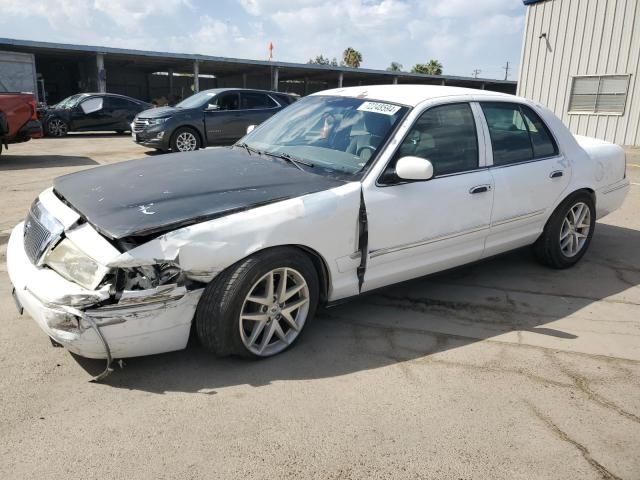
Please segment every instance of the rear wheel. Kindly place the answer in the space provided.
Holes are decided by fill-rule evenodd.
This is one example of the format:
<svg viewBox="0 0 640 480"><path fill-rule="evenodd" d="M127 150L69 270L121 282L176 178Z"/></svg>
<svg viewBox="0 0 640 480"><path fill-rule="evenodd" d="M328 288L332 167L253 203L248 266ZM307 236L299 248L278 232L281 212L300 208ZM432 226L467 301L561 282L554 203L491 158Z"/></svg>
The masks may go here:
<svg viewBox="0 0 640 480"><path fill-rule="evenodd" d="M256 358L273 356L285 350L297 340L304 327L315 314L319 291L318 275L312 262L303 252L294 248L279 248L261 252L239 262L220 275L205 289L196 312L195 322L197 335L204 347L218 355L236 354Z"/></svg>
<svg viewBox="0 0 640 480"><path fill-rule="evenodd" d="M559 205L547 223L542 234L534 245L534 251L538 259L543 263L554 268L561 269L570 267L577 263L587 251L589 245L595 229L595 208L593 198L587 193L581 192L571 196Z"/></svg>
<svg viewBox="0 0 640 480"><path fill-rule="evenodd" d="M68 131L68 126L66 122L58 118L54 118L49 120L47 124L47 132L50 136L57 137L62 137L67 135Z"/></svg>
<svg viewBox="0 0 640 480"><path fill-rule="evenodd" d="M183 127L176 130L173 135L171 141L171 149L175 152L185 152L198 150L200 148L201 144L199 136L192 128Z"/></svg>

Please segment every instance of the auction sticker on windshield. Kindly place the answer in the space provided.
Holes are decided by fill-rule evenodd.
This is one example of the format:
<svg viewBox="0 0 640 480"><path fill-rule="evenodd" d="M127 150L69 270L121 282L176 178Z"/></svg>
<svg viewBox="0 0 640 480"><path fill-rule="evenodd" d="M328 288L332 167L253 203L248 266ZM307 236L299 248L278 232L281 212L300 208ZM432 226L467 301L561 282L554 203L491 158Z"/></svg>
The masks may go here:
<svg viewBox="0 0 640 480"><path fill-rule="evenodd" d="M395 114L402 107L398 106L379 102L372 102L368 101L363 103L356 110L362 111L378 113L391 116Z"/></svg>

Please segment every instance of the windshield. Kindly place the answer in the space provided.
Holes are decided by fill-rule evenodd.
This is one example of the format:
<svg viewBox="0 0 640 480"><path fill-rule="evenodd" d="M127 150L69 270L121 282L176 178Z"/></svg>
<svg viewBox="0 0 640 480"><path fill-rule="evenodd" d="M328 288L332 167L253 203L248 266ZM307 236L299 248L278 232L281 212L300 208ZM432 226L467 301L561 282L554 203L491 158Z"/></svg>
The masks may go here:
<svg viewBox="0 0 640 480"><path fill-rule="evenodd" d="M75 94L63 100L54 106L57 108L66 109L71 109L76 107L82 99L88 96L88 94Z"/></svg>
<svg viewBox="0 0 640 480"><path fill-rule="evenodd" d="M342 173L353 174L360 172L371 163L395 127L407 112L409 108L389 103L364 99L334 96L310 96L292 104L243 138L239 143L256 150L274 154L285 155L320 168Z"/></svg>
<svg viewBox="0 0 640 480"><path fill-rule="evenodd" d="M193 108L203 106L209 100L215 96L217 92L204 91L193 95L176 104L176 107L181 108Z"/></svg>

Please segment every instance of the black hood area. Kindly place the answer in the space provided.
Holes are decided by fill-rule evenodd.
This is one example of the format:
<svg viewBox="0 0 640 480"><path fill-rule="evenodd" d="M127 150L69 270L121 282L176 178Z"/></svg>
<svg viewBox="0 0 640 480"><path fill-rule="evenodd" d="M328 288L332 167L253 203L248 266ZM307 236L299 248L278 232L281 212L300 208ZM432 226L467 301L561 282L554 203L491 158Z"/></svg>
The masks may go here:
<svg viewBox="0 0 640 480"><path fill-rule="evenodd" d="M280 159L248 153L245 149L227 147L184 153L167 154L90 169L56 178L54 184L55 193L78 212L103 235L113 240L129 237L147 237L180 227L266 204L332 188L341 185L344 181L303 171Z"/></svg>
<svg viewBox="0 0 640 480"><path fill-rule="evenodd" d="M71 111L70 109L58 108L48 107L43 113L43 118L48 118L53 116L65 118L63 119L69 118Z"/></svg>

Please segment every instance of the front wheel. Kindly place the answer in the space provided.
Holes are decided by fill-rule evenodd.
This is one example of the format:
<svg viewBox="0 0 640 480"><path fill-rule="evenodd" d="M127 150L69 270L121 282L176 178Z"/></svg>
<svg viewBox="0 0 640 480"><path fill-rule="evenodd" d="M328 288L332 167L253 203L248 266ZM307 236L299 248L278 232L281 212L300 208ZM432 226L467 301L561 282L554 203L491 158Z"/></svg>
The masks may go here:
<svg viewBox="0 0 640 480"><path fill-rule="evenodd" d="M176 130L173 135L171 141L171 149L175 152L185 152L198 150L201 146L199 135L195 131L190 128L183 127Z"/></svg>
<svg viewBox="0 0 640 480"><path fill-rule="evenodd" d="M312 262L306 254L296 248L277 248L264 251L247 258L232 266L216 278L204 291L196 312L195 321L198 338L204 347L218 355L236 354L256 358L273 356L287 349L298 339L304 327L314 315L318 303L319 287L318 275Z"/></svg>
<svg viewBox="0 0 640 480"><path fill-rule="evenodd" d="M58 118L54 118L49 120L47 126L47 131L50 136L57 137L63 137L67 135L68 131L68 126L66 122Z"/></svg>
<svg viewBox="0 0 640 480"><path fill-rule="evenodd" d="M554 268L561 269L570 267L577 263L587 251L589 245L595 229L595 208L592 196L582 192L571 196L558 206L548 221L542 234L534 245L534 251L538 259L543 263Z"/></svg>

